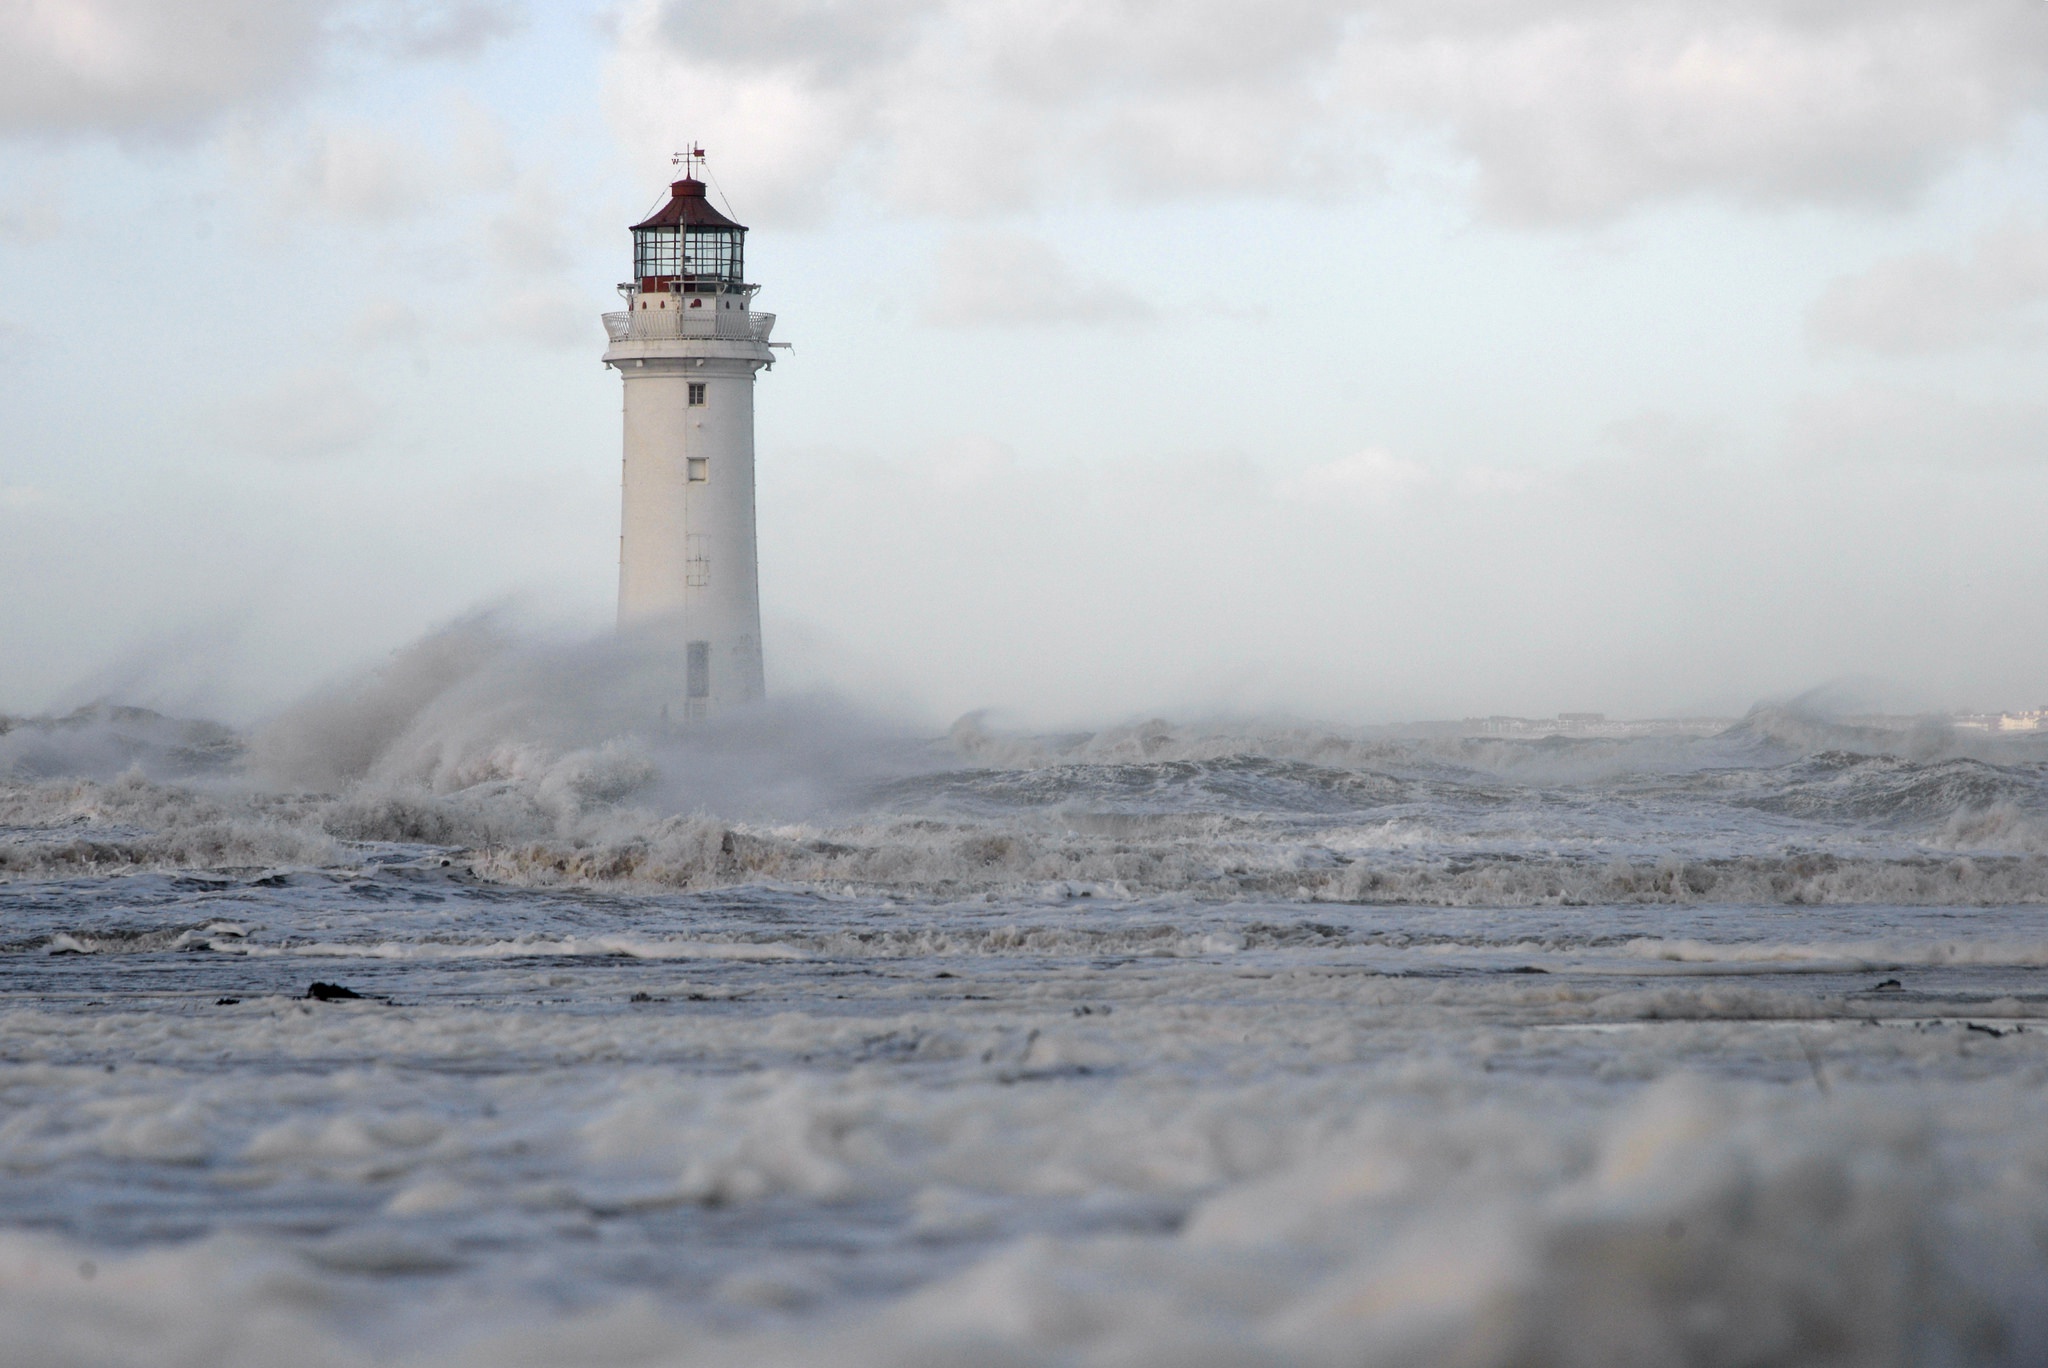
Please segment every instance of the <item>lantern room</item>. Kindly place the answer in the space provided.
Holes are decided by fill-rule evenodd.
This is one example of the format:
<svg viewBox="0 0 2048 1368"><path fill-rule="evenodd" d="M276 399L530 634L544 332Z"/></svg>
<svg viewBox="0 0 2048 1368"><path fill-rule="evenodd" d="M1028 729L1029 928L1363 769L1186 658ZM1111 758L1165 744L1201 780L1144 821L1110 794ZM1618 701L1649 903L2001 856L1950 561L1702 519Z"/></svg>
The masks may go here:
<svg viewBox="0 0 2048 1368"><path fill-rule="evenodd" d="M654 214L633 227L636 283L639 291L712 294L745 292L748 287L744 283L744 226L737 224L709 204L703 182L688 176L671 185L671 199Z"/></svg>

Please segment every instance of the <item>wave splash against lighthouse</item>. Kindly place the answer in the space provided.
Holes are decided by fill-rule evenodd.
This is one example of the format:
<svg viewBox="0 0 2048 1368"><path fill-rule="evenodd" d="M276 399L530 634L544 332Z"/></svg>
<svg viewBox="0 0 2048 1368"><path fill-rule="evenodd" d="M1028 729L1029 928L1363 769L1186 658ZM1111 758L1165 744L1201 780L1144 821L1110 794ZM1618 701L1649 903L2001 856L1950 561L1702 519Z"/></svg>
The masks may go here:
<svg viewBox="0 0 2048 1368"><path fill-rule="evenodd" d="M688 167L663 206L634 227L634 278L619 286L628 308L603 316L610 341L603 363L617 369L624 383L619 609L620 628L657 633L676 642L684 659L682 695L668 711L687 720L764 696L755 522L753 395L756 373L773 364L769 338L775 316L750 309L759 287L745 282L744 227L718 211Z"/></svg>

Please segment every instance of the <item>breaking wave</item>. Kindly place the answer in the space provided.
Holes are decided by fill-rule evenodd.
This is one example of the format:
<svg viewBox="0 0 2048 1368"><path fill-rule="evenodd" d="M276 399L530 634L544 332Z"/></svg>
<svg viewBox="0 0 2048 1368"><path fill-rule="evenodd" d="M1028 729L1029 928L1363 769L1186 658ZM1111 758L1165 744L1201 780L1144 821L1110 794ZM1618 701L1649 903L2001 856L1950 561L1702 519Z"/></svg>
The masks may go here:
<svg viewBox="0 0 2048 1368"><path fill-rule="evenodd" d="M1992 904L2048 901L2048 762L2036 737L1957 740L1933 724L1888 730L1760 709L1721 731L1522 741L1418 729L1329 727L1294 721L1140 722L1078 734L1007 733L972 715L935 738L820 696L789 700L684 729L664 725L659 702L673 689L666 654L629 638L582 644L532 643L481 617L426 639L373 674L323 692L247 733L104 704L57 719L13 719L0 726L0 876L50 878L140 869L331 868L432 849L481 879L526 886L707 888L764 882L939 897L1034 889L1139 896L1496 906L1554 903Z"/></svg>

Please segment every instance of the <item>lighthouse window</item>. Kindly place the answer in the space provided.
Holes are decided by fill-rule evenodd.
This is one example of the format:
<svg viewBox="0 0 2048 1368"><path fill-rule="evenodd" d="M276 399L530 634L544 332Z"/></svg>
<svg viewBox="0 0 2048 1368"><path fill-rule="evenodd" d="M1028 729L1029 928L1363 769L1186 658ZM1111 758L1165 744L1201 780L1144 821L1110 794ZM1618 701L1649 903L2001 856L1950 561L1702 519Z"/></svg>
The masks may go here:
<svg viewBox="0 0 2048 1368"><path fill-rule="evenodd" d="M707 405L707 382L690 382L688 386L688 406L698 407Z"/></svg>
<svg viewBox="0 0 2048 1368"><path fill-rule="evenodd" d="M685 564L685 587L690 588L708 588L709 572L709 558L705 548L705 538L699 534L687 534L685 540L686 559Z"/></svg>
<svg viewBox="0 0 2048 1368"><path fill-rule="evenodd" d="M682 250L682 233L674 226L635 230L636 276L643 278L676 276L681 272Z"/></svg>
<svg viewBox="0 0 2048 1368"><path fill-rule="evenodd" d="M719 228L705 228L686 231L683 242L684 272L693 279L737 283L743 279L743 245L742 230Z"/></svg>
<svg viewBox="0 0 2048 1368"><path fill-rule="evenodd" d="M708 458L687 458L687 479L692 482L703 482L708 480Z"/></svg>

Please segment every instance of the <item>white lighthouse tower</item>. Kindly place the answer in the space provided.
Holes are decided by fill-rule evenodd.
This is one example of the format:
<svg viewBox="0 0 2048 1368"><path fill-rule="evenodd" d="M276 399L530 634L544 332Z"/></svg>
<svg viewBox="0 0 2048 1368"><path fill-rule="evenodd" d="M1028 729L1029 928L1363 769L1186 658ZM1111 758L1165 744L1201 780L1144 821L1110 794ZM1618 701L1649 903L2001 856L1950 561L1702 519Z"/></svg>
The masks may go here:
<svg viewBox="0 0 2048 1368"><path fill-rule="evenodd" d="M704 154L696 148L676 158L686 172L660 210L634 226L634 279L619 286L628 308L603 316L611 344L602 359L622 376L624 425L619 600L620 626L656 633L678 645L685 669L676 713L687 720L764 696L757 572L753 412L755 374L774 360L768 341L775 315L750 311L758 287L744 282L744 227L712 208L694 171Z"/></svg>

